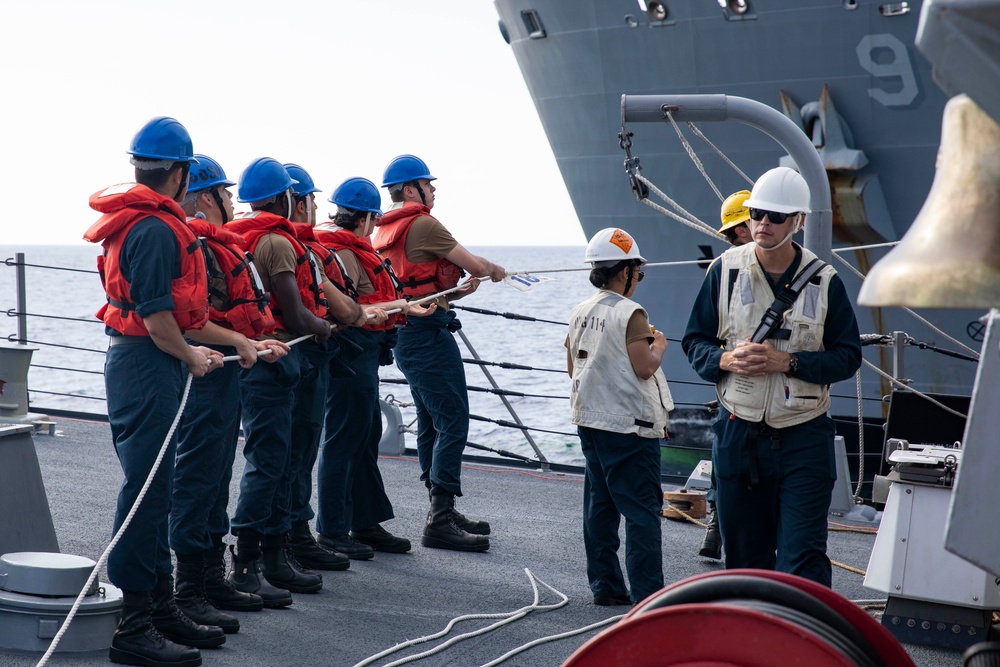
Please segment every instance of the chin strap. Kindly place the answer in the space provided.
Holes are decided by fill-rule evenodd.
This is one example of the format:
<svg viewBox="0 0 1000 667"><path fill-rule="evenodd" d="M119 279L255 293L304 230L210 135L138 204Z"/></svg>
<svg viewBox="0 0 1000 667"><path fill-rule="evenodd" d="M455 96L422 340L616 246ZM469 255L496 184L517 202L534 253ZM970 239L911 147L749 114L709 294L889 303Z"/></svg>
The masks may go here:
<svg viewBox="0 0 1000 667"><path fill-rule="evenodd" d="M758 245L759 249L765 252L772 252L777 250L790 241L793 236L801 230L802 224L803 214L800 213L797 220L793 226L792 230L777 244L769 248L765 248Z"/></svg>

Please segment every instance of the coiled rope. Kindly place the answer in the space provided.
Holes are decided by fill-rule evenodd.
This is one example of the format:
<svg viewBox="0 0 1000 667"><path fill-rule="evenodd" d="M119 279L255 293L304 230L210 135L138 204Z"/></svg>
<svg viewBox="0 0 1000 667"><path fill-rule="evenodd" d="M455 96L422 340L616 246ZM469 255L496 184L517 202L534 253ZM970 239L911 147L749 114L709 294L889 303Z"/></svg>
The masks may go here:
<svg viewBox="0 0 1000 667"><path fill-rule="evenodd" d="M567 596L536 577L529 569L525 568L524 572L528 576L533 592L533 600L531 604L510 612L491 614L470 614L459 616L453 619L439 632L406 641L354 664L354 667L365 667L405 648L438 639L447 635L460 622L469 620L492 619L503 619L483 628L456 636L430 650L415 654L387 664L383 667L395 667L434 655L463 640L485 634L522 618L534 611L544 611L558 609L568 604L569 600ZM540 604L539 583L562 599L552 604Z"/></svg>

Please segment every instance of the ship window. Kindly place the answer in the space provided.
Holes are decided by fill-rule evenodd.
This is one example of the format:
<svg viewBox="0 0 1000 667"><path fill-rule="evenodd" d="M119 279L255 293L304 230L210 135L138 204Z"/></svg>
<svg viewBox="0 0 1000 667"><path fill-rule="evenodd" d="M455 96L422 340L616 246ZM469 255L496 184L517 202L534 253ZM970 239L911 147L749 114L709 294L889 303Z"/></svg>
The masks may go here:
<svg viewBox="0 0 1000 667"><path fill-rule="evenodd" d="M528 37L532 39L540 39L546 37L546 33L538 13L536 10L525 10L521 12L521 18L528 33Z"/></svg>

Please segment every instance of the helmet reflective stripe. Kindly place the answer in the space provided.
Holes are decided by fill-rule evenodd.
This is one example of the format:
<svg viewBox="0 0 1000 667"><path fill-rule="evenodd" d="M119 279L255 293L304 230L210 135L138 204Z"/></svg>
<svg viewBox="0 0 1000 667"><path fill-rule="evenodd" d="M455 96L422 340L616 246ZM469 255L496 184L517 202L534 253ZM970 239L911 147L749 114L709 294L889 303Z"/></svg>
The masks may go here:
<svg viewBox="0 0 1000 667"><path fill-rule="evenodd" d="M720 215L722 226L718 231L719 234L740 224L747 222L750 219L749 210L743 203L751 196L751 192L747 190L742 190L732 194L726 198L722 205Z"/></svg>
<svg viewBox="0 0 1000 667"><path fill-rule="evenodd" d="M198 154L194 156L197 160L197 165L192 167L189 176L188 193L195 193L219 185L232 186L237 184L228 179L220 164L208 156Z"/></svg>
<svg viewBox="0 0 1000 667"><path fill-rule="evenodd" d="M294 194L300 197L308 194L322 191L316 187L312 178L304 168L294 163L284 163L284 167L291 178L297 182L293 189Z"/></svg>
<svg viewBox="0 0 1000 667"><path fill-rule="evenodd" d="M393 185L424 179L431 181L437 179L430 172L425 162L416 156L406 154L395 157L387 166L384 173L382 187L389 187Z"/></svg>
<svg viewBox="0 0 1000 667"><path fill-rule="evenodd" d="M249 203L263 201L283 193L293 187L297 183L289 175L282 164L273 158L263 157L255 160L246 167L240 176L238 190L238 202Z"/></svg>
<svg viewBox="0 0 1000 667"><path fill-rule="evenodd" d="M157 160L169 160L173 162L196 162L193 152L193 146L191 138L185 127L178 120L168 117L155 117L142 126L133 137L128 153L138 158Z"/></svg>
<svg viewBox="0 0 1000 667"><path fill-rule="evenodd" d="M584 262L597 266L609 266L626 259L635 259L643 263L647 261L640 255L638 245L628 233L618 228L605 228L595 234L588 244L585 255Z"/></svg>
<svg viewBox="0 0 1000 667"><path fill-rule="evenodd" d="M748 208L754 208L783 213L810 212L809 204L810 198L809 188L802 176L794 170L786 167L777 167L766 172L757 180L753 187L750 198L743 203Z"/></svg>
<svg viewBox="0 0 1000 667"><path fill-rule="evenodd" d="M343 208L358 211L381 214L381 195L375 185L367 179L360 177L354 177L346 180L337 187L329 199L331 203Z"/></svg>

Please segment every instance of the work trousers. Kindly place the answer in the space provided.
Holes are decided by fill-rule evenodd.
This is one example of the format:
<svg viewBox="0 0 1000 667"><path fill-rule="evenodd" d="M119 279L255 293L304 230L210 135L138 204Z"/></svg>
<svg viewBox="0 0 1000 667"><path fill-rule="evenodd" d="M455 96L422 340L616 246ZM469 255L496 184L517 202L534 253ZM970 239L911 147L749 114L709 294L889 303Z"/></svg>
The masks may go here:
<svg viewBox="0 0 1000 667"><path fill-rule="evenodd" d="M325 435L319 456L317 532L328 537L343 535L351 530L370 528L395 516L378 467L378 447L382 432L381 412L379 406L379 381L378 372L381 341L386 337L385 332L351 329L341 334L361 347L362 351L346 365L356 374L350 378L334 365L330 367L331 372L326 400Z"/></svg>
<svg viewBox="0 0 1000 667"><path fill-rule="evenodd" d="M619 433L578 426L585 463L583 515L583 532L587 561L587 575L594 596L625 598L629 596L617 553L620 544L619 529L621 517L625 516L625 562L633 602L641 601L663 588L661 529L662 490L660 484L660 452L659 439Z"/></svg>
<svg viewBox="0 0 1000 667"><path fill-rule="evenodd" d="M224 536L229 530L228 505L230 484L239 435L241 412L238 374L240 367L235 360L199 378L193 380L187 404L177 430L178 444L169 525L170 545L175 552L182 555L191 555L206 551L213 547L213 536ZM235 347L209 345L227 357L236 354Z"/></svg>
<svg viewBox="0 0 1000 667"><path fill-rule="evenodd" d="M125 477L118 493L113 532L118 531L134 504L178 412L185 378L179 360L163 352L148 338L133 344L122 344L109 347L105 362L105 380L108 414L114 446ZM168 539L168 522L177 438L172 437L152 483L129 525L108 559L108 575L112 583L126 591L152 592L158 579L173 572Z"/></svg>
<svg viewBox="0 0 1000 667"><path fill-rule="evenodd" d="M727 411L722 409L714 426L716 441L713 450L713 469L716 480L716 504L724 544L727 568L751 568L775 570L800 576L830 587L832 577L831 564L826 552L828 532L828 514L833 486L836 478L834 451L835 424L831 418L822 416L798 425L781 429L767 428L754 438L748 423L740 419L730 419Z"/></svg>
<svg viewBox="0 0 1000 667"><path fill-rule="evenodd" d="M417 448L422 480L440 488L451 494L461 496L461 458L467 442L469 425L469 404L464 366L454 337L447 327L460 328L453 312L439 310L428 316L409 319L407 325L399 329L398 343L394 349L397 365L407 379L416 409L418 421Z"/></svg>
<svg viewBox="0 0 1000 667"><path fill-rule="evenodd" d="M242 530L252 530L262 534L279 535L289 531L291 527L290 510L291 494L289 469L291 464L292 416L294 393L301 380L303 366L307 364L297 347L293 346L285 357L274 363L258 363L249 369L239 369L239 380L245 440L244 446L245 468L240 484L240 494L231 525L231 532L238 536Z"/></svg>
<svg viewBox="0 0 1000 667"><path fill-rule="evenodd" d="M329 376L328 369L339 348L337 341L338 335L323 343L318 343L313 339L305 340L297 345L302 361L300 380L294 392L291 431L291 447L289 473L291 495L289 512L291 522L309 521L315 516L311 505L313 469L316 463L323 426L324 407Z"/></svg>

